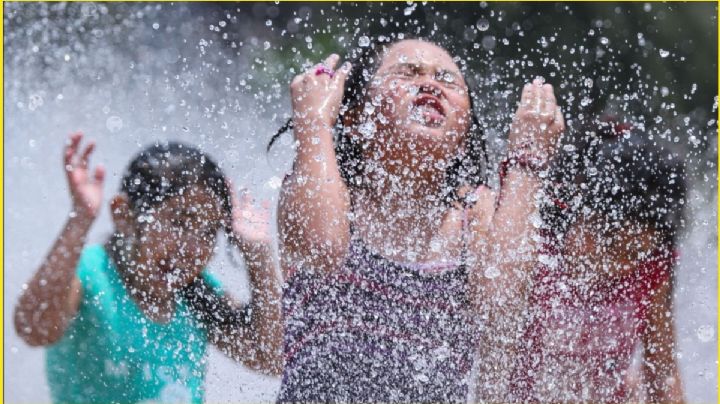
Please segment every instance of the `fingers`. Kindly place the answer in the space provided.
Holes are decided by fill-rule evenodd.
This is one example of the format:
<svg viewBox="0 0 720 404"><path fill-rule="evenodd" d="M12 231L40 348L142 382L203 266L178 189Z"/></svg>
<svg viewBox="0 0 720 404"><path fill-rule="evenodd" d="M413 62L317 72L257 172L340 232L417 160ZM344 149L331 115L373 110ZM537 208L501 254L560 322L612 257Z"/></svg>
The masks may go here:
<svg viewBox="0 0 720 404"><path fill-rule="evenodd" d="M526 83L523 88L521 96L521 107L529 108L535 98L536 87L531 83Z"/></svg>
<svg viewBox="0 0 720 404"><path fill-rule="evenodd" d="M548 84L544 84L542 79L535 78L532 83L527 83L523 88L521 95L521 104L519 108L529 114L547 118L551 122L555 119L557 103L552 85Z"/></svg>
<svg viewBox="0 0 720 404"><path fill-rule="evenodd" d="M64 152L64 162L66 170L72 169L73 158L78 149L78 147L81 141L83 136L81 132L77 132L70 135Z"/></svg>
<svg viewBox="0 0 720 404"><path fill-rule="evenodd" d="M95 142L91 141L86 147L82 154L81 155L80 159L79 164L81 168L87 168L89 163L89 158L95 148Z"/></svg>
<svg viewBox="0 0 720 404"><path fill-rule="evenodd" d="M94 150L96 145L94 141L90 141L80 155L78 160L74 159L80 148L79 146L83 138L83 134L78 132L71 135L64 152L64 162L67 170L69 171L78 166L82 168L87 168L91 154Z"/></svg>
<svg viewBox="0 0 720 404"><path fill-rule="evenodd" d="M331 54L323 63L324 65L333 70L334 70L340 58L340 56L336 54Z"/></svg>
<svg viewBox="0 0 720 404"><path fill-rule="evenodd" d="M565 124L564 119L561 108L558 106L556 106L554 123L558 128L561 133L565 130Z"/></svg>
<svg viewBox="0 0 720 404"><path fill-rule="evenodd" d="M549 117L551 121L555 119L556 113L556 101L553 90L552 86L548 84L544 84L542 87L541 104L541 115L544 117Z"/></svg>
<svg viewBox="0 0 720 404"><path fill-rule="evenodd" d="M544 103L544 88L542 80L538 78L535 78L532 83L527 83L523 88L521 96L521 103L520 108L529 113L536 114L540 114L543 110L545 106Z"/></svg>
<svg viewBox="0 0 720 404"><path fill-rule="evenodd" d="M334 79L336 85L340 86L344 86L346 80L352 68L352 64L349 62L345 62L341 67L336 73Z"/></svg>
<svg viewBox="0 0 720 404"><path fill-rule="evenodd" d="M105 174L106 173L105 169L102 165L98 165L95 169L94 174L94 179L97 184L102 184L104 180Z"/></svg>
<svg viewBox="0 0 720 404"><path fill-rule="evenodd" d="M340 81L338 79L338 75L331 77L327 74L316 75L317 64L304 72L294 77L290 84L291 88L299 89L303 88L303 83L307 84L308 83L316 84L320 80L320 77L324 76L328 79L326 82L340 82L344 84L345 79L350 70L345 71L341 70L339 73L343 76ZM340 59L339 54L330 54L321 64L334 71L335 68Z"/></svg>

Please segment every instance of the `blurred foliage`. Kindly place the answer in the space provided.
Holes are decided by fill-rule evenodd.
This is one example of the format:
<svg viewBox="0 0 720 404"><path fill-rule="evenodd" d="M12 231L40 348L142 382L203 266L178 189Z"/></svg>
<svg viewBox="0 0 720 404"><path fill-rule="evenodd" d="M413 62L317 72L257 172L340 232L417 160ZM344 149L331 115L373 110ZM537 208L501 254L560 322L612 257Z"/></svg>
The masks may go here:
<svg viewBox="0 0 720 404"><path fill-rule="evenodd" d="M154 57L185 61L181 76L191 80L197 70L225 72L216 65L220 60L234 66L237 77L218 77L218 81L238 82L240 91L252 95L268 115L287 114L287 105L280 105L292 76L325 58L332 51L346 56L362 37L376 38L404 32L423 36L449 38L448 50L467 63L467 74L479 90L478 106L485 124L502 134L514 111L520 86L539 74L554 85L567 116L576 129L606 113L634 123L650 136L655 136L687 154L698 169L688 171L694 175L716 172L717 128L717 3L599 2L560 3L542 2L377 2L259 3L193 2L189 3L79 3L6 4L5 24L11 26L4 43L30 47L51 42L56 52L9 52L6 64L19 65L13 58L24 58L23 63L47 65L46 74L56 74L57 61L72 54L82 58L84 49L102 41L113 43L107 52L126 52L141 64ZM199 44L183 42L190 32L201 32L204 39ZM92 72L98 76L111 76L116 66L108 65L106 71ZM60 18L68 24L47 24Z"/></svg>

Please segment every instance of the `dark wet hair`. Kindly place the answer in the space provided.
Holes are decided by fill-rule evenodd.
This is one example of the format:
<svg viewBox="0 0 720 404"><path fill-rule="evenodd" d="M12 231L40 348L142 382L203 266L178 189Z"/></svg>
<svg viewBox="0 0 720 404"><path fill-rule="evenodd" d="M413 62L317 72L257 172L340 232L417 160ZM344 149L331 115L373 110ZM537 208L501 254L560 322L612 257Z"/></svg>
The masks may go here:
<svg viewBox="0 0 720 404"><path fill-rule="evenodd" d="M141 215L149 211L167 199L182 194L187 189L196 185L204 186L217 197L228 217L225 229L226 234L232 243L232 233L228 228L232 208L229 188L224 174L212 158L195 147L177 142L158 142L144 149L132 159L121 181L121 192L127 196L132 212L136 215ZM181 290L180 294L188 303L196 317L207 327L216 328L231 324L244 325L249 322L249 314L233 308L231 302L223 295L214 290L202 275ZM121 250L116 243L111 243L113 247L111 253L116 262L121 258ZM118 240L119 235L113 237Z"/></svg>
<svg viewBox="0 0 720 404"><path fill-rule="evenodd" d="M127 195L132 210L137 214L142 214L170 197L181 195L185 189L195 185L202 185L212 192L219 200L223 209L230 215L231 209L230 191L224 175L217 164L207 155L196 148L182 143L172 142L154 144L141 151L130 163L121 182L121 192Z"/></svg>
<svg viewBox="0 0 720 404"><path fill-rule="evenodd" d="M390 33L386 35L378 35L366 46L352 49L346 57L352 64L352 68L345 83L344 93L338 118L335 125L334 136L335 150L342 178L348 186L356 186L364 169L364 163L362 157L362 146L349 135L349 129L343 125L342 118L345 113L362 106L365 101L369 85L381 64L383 52L400 41L413 39L425 41L447 49L452 42L450 38L436 37L432 38L410 34ZM458 201L458 190L463 185L478 186L487 182L488 160L485 138L481 125L476 113L474 104L475 92L471 77L464 75L470 102L471 125L465 143L465 153L454 160L448 168L446 202ZM267 147L268 151L282 134L293 128L293 122L290 118L271 139Z"/></svg>
<svg viewBox="0 0 720 404"><path fill-rule="evenodd" d="M579 133L575 134L574 141L566 144L557 161L558 178L565 187L565 199L574 199L575 203L570 206L569 216L576 216L583 208L599 213L612 220L629 220L648 224L662 233L666 242L673 245L678 234L684 225L683 207L686 200L687 187L684 162L677 152L661 145L629 124L618 122L614 117L603 117L588 125Z"/></svg>

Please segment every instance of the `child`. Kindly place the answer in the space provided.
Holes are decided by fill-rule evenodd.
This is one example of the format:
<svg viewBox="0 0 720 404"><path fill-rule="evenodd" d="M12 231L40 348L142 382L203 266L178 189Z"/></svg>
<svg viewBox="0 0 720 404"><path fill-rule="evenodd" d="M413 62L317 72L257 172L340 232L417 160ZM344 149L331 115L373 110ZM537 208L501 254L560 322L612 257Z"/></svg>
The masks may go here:
<svg viewBox="0 0 720 404"><path fill-rule="evenodd" d="M532 296L531 319L528 331L528 347L516 376L515 400L541 402L646 402L680 403L684 400L676 356L672 303L676 240L682 221L682 209L686 192L683 166L677 156L624 127L603 121L585 140L577 142L561 165L566 185L577 202L556 213L555 222L560 233L566 232L560 251L560 266L542 266L536 275L536 283ZM638 377L633 365L633 357L639 358L642 391L639 397L633 394Z"/></svg>
<svg viewBox="0 0 720 404"><path fill-rule="evenodd" d="M540 154L550 152L564 126L551 87L538 82L526 85L511 136L514 161L502 192L509 197L496 211L494 195L483 185L484 146L481 128L472 111L472 97L458 65L446 50L430 41L397 37L393 41L377 42L359 49L355 62L333 71L340 58L332 54L324 64L296 77L291 84L294 134L298 144L293 170L283 184L279 209L281 265L288 283L284 296L286 362L279 402L465 402L467 393L466 380L474 349L470 334L470 284L477 286L484 299L492 300L509 289L503 285L518 283L517 277L533 262L530 216L535 210L532 197L540 188ZM509 259L502 251L523 250Z"/></svg>
<svg viewBox="0 0 720 404"><path fill-rule="evenodd" d="M226 354L251 368L277 374L281 368L280 341L282 333L279 302L279 285L272 253L266 213L255 210L249 200L238 201L221 171L209 156L190 146L178 143L157 144L142 151L132 160L122 182L121 192L112 199L110 205L116 231L105 245L86 246L86 236L101 207L104 169L98 165L91 177L88 161L95 147L92 142L80 153L81 134L73 134L65 151L65 167L73 203L68 221L49 253L23 292L15 311L15 330L31 346L47 346L46 369L53 401L71 403L202 402L206 344L210 341ZM246 261L252 286L252 302L243 308L233 303L205 268L214 252L217 234L222 229L227 233L233 245L240 249Z"/></svg>

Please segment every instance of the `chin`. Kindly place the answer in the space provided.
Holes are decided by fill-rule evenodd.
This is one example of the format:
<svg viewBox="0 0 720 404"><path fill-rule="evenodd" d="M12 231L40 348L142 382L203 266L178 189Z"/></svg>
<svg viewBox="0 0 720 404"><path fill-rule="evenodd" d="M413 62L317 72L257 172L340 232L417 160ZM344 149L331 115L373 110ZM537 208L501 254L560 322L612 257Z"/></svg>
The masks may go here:
<svg viewBox="0 0 720 404"><path fill-rule="evenodd" d="M407 143L415 143L415 152L425 151L434 155L437 154L436 151L440 151L455 143L460 144L458 135L452 133L444 122L436 126L423 124L418 122L410 122L399 129L402 133L399 134L398 138Z"/></svg>

